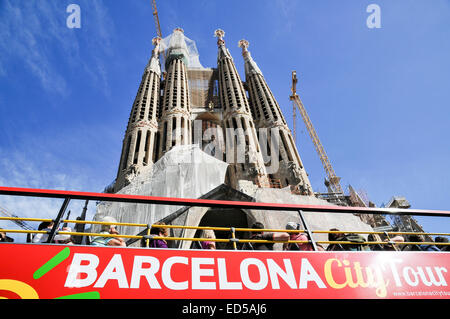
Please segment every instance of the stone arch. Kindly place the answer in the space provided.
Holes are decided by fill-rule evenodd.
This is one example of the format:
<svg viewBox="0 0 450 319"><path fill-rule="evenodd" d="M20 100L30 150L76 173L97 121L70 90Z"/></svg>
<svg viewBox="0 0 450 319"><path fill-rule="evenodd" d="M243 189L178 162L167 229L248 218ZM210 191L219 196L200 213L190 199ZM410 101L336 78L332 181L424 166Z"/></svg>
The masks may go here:
<svg viewBox="0 0 450 319"><path fill-rule="evenodd" d="M196 216L197 226L203 227L207 226L214 227L225 227L246 228L250 228L255 220L254 217L245 210L237 209L229 209L207 208L202 210L202 212ZM231 238L231 233L227 231L221 231L215 230L216 238L225 239ZM233 249L232 243L222 243L216 242L217 249ZM183 244L184 247L194 249L199 249L200 247L196 241L192 241L191 243ZM236 232L236 238L250 238L250 233L248 232ZM190 236L185 237L201 238L202 230L193 230ZM238 242L238 250L240 246Z"/></svg>

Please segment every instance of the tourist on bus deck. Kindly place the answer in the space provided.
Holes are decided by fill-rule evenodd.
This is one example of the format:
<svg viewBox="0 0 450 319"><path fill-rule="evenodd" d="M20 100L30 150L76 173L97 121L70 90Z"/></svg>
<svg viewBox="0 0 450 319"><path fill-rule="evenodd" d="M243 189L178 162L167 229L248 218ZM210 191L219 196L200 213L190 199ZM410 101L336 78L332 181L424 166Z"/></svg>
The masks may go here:
<svg viewBox="0 0 450 319"><path fill-rule="evenodd" d="M435 242L438 243L449 243L449 239L445 237L441 236L437 236L436 238L435 236ZM450 251L450 245L439 245L438 248L440 248L441 251Z"/></svg>
<svg viewBox="0 0 450 319"><path fill-rule="evenodd" d="M410 244L403 248L405 249L402 250L409 251L441 251L435 245L429 244ZM409 242L420 243L425 242L423 235L412 234L408 236L408 240Z"/></svg>
<svg viewBox="0 0 450 319"><path fill-rule="evenodd" d="M205 229L202 233L201 238L215 239L216 238L213 230L209 229ZM214 241L201 241L201 245L202 249L216 249L216 246Z"/></svg>
<svg viewBox="0 0 450 319"><path fill-rule="evenodd" d="M403 247L402 246L404 245L401 245L405 240L403 236L399 235L397 235L389 240L387 239L384 240L384 241L389 243L389 244L385 246L385 250L397 251L401 251Z"/></svg>
<svg viewBox="0 0 450 319"><path fill-rule="evenodd" d="M328 241L342 241L344 237L345 234L340 233L336 233L340 230L336 228L332 228L329 230L333 232L328 233ZM329 244L326 250L327 251L341 251L345 250L340 243L332 243L330 244Z"/></svg>
<svg viewBox="0 0 450 319"><path fill-rule="evenodd" d="M71 245L75 244L71 235L65 234L56 234L54 238L54 242L57 244L62 244ZM63 227L63 231L69 232L73 232L72 231L71 227Z"/></svg>
<svg viewBox="0 0 450 319"><path fill-rule="evenodd" d="M258 240L283 241L289 240L289 234L285 232L264 232L252 232L251 239ZM273 250L273 243L259 243L246 243L243 247L243 249L264 250ZM255 222L251 228L256 229L264 229L264 225L259 222Z"/></svg>
<svg viewBox="0 0 450 319"><path fill-rule="evenodd" d="M32 243L46 243L48 240L49 234L52 229L54 226L54 221L44 221L39 224L38 229L40 231L45 231L48 233L38 233L33 235L32 239ZM71 232L71 229L67 227L63 227L62 230L63 231ZM57 238L56 235L52 243L55 243L55 238Z"/></svg>
<svg viewBox="0 0 450 319"><path fill-rule="evenodd" d="M92 240L91 245L96 246L122 246L126 247L126 243L125 242L122 238L116 237L105 237L100 236L96 237ZM118 235L119 233L116 225L106 224L105 224L101 226L101 230L100 234L113 234ZM107 223L117 223L117 221L114 217L107 216L101 219L101 221Z"/></svg>
<svg viewBox="0 0 450 319"><path fill-rule="evenodd" d="M283 246L283 250L296 250L309 251L313 251L313 248L311 243L284 243ZM289 240L292 241L308 241L309 239L307 235L303 233L299 233L289 232L290 236ZM299 230L301 226L297 223L293 222L288 222L286 226L286 230Z"/></svg>
<svg viewBox="0 0 450 319"><path fill-rule="evenodd" d="M8 237L4 231L0 231L0 242L12 242L15 240L12 238ZM0 230L2 229L1 227Z"/></svg>
<svg viewBox="0 0 450 319"><path fill-rule="evenodd" d="M395 250L392 248L393 249L389 249L392 247L386 247L387 243L386 244L380 244L382 241L381 237L377 234L369 234L367 238L369 242L377 242L377 244L370 244L369 246L371 251L376 251L391 250Z"/></svg>
<svg viewBox="0 0 450 319"><path fill-rule="evenodd" d="M160 227L152 227L150 231L150 234L154 236L161 237L167 237L169 236L169 232L168 228ZM150 241L150 247L155 248L168 248L168 246L166 240L162 239L157 239L151 238ZM162 226L166 224L162 222L157 222L153 224L156 225L160 225Z"/></svg>

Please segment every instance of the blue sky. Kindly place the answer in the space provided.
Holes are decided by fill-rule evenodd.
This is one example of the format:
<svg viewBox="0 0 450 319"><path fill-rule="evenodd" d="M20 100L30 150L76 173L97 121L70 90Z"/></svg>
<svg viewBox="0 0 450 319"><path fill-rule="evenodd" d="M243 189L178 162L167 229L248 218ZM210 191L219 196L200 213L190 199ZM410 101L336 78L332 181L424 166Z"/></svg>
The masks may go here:
<svg viewBox="0 0 450 319"><path fill-rule="evenodd" d="M217 50L214 29L225 29L225 41L243 78L243 60L237 42L244 37L251 43L249 49L262 71L292 129L292 105L289 100L292 70L296 70L299 78L297 89L337 175L342 177L342 187L350 185L362 191L379 207L393 196L405 196L414 208L448 210L450 171L448 167L450 156L449 110L450 92L450 0L382 1L378 0L304 1L293 0L261 1L182 1L157 1L163 37L169 35L175 27L182 27L188 37L196 42L202 66L216 67ZM144 68L152 50L151 39L156 35L150 0L119 1L73 0L0 0L0 185L100 192L115 178L128 117ZM324 170L299 114L297 118L297 145L315 191L324 191ZM57 200L39 200L2 196L0 206L19 216L37 215L53 219L61 203ZM443 218L417 218L427 232L449 232L450 220ZM68 29L66 8L73 2L81 7L81 29ZM381 9L381 29L368 29L366 6L375 2ZM73 217L78 216L83 203L73 203ZM92 202L88 211L93 214L96 206Z"/></svg>

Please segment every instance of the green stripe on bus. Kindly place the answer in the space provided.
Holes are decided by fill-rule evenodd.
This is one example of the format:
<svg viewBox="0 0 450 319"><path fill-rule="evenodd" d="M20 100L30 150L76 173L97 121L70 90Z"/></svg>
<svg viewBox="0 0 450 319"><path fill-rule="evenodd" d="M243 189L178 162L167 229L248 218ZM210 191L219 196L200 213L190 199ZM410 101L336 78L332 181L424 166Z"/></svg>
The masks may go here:
<svg viewBox="0 0 450 319"><path fill-rule="evenodd" d="M69 247L65 247L65 248L53 257L42 266L33 274L33 278L35 279L39 279L62 262L69 257L70 253L70 251Z"/></svg>

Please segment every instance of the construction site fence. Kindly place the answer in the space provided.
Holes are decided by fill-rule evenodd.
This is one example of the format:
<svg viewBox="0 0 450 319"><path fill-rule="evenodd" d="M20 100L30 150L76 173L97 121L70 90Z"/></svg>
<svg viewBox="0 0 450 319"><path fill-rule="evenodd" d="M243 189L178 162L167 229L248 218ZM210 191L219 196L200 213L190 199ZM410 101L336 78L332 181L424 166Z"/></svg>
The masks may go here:
<svg viewBox="0 0 450 319"><path fill-rule="evenodd" d="M347 245L356 243L351 241L314 241L311 234L373 234L386 236L387 241L366 241L357 243L361 245L425 245L448 246L449 242L391 242L391 236L406 235L450 236L450 233L432 233L381 231L360 231L310 230L303 216L303 211L350 213L381 214L395 214L450 217L450 211L401 209L354 207L285 204L246 202L215 200L175 198L114 194L77 192L53 190L46 190L0 187L0 194L6 195L40 197L64 198L64 202L56 219L8 217L0 217L0 220L21 221L54 222L52 231L39 230L0 229L3 233L49 234L48 242L51 242L55 235L117 237L138 240L145 239L147 248L150 239L160 239L172 241L208 241L228 243L232 243L234 249L238 249L236 243L309 243L313 246L313 250L317 250L317 244L340 244ZM242 228L228 227L190 226L129 223L118 222L110 223L98 221L74 220L62 220L63 216L71 199L95 200L155 204L230 208L259 209L285 211L298 211L305 229L301 230ZM146 235L134 235L60 231L60 223L126 226L146 228ZM212 238L163 237L150 235L151 227L160 228L171 228L222 231L230 231L230 239ZM308 236L308 240L304 241L293 240L283 241L248 239L235 238L235 232L271 232L304 233Z"/></svg>

